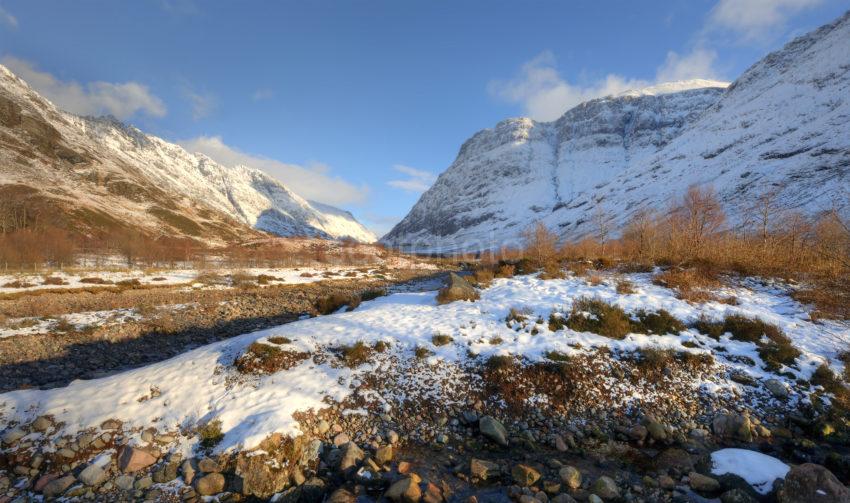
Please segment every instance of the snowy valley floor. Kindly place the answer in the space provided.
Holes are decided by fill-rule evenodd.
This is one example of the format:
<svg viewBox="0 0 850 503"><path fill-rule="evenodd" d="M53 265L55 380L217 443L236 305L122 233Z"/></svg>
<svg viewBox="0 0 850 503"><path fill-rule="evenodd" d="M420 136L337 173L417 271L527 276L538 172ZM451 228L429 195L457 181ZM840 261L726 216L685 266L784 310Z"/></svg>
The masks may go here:
<svg viewBox="0 0 850 503"><path fill-rule="evenodd" d="M396 293L360 303L356 308L302 320L216 342L142 368L49 390L17 390L0 395L3 456L0 460L0 493L108 499L191 500L203 495L238 501L247 497L288 501L351 501L356 495L400 501L485 500L571 500L696 501L731 493L742 501L794 501L794 484L780 482L772 492L773 480L805 478L833 481L813 468L788 468L808 461L827 466L838 477L824 495L845 494L850 475L846 428L828 413L834 397L814 378L827 367L839 376L845 370L839 356L850 348L850 324L809 318L806 307L793 300L786 284L749 279L735 280L713 294L724 301L686 302L645 274L603 275L600 283L583 277L543 280L534 275L497 279L480 291L480 300L437 305L434 291ZM684 325L670 333L630 333L618 339L570 328L562 323L572 315L598 321L595 313L575 311L573 304L585 297L620 307L635 322L641 314L667 312ZM797 351L778 366L766 335L754 340L698 329L737 315L777 326ZM616 291L624 279L631 283L631 294Z"/></svg>

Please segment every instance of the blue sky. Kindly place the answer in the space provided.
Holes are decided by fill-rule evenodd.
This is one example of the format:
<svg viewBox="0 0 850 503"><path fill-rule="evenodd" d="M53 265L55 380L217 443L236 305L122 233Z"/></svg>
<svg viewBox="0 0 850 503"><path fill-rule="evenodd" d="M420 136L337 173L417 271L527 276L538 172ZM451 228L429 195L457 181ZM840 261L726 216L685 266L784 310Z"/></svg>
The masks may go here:
<svg viewBox="0 0 850 503"><path fill-rule="evenodd" d="M117 1L74 1L0 0L0 61L62 107L77 113L110 113L149 132L203 152L227 164L244 163L269 171L301 195L348 209L380 234L405 215L421 193L453 160L463 140L507 117L526 115L549 121L580 101L662 81L698 77L731 80L764 55L796 36L834 19L850 6L848 0L677 0L664 2L586 1L373 1L249 2L182 0Z"/></svg>

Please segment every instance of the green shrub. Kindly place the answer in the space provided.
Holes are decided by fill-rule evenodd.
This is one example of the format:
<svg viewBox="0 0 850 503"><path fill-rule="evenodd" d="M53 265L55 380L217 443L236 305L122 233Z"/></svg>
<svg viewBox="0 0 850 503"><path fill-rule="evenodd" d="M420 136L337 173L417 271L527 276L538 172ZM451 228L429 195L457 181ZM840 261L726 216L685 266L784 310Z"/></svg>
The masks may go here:
<svg viewBox="0 0 850 503"><path fill-rule="evenodd" d="M601 300L582 297L575 300L572 310L566 322L566 326L572 330L579 332L588 332L614 339L623 339L631 330L630 319L622 309Z"/></svg>

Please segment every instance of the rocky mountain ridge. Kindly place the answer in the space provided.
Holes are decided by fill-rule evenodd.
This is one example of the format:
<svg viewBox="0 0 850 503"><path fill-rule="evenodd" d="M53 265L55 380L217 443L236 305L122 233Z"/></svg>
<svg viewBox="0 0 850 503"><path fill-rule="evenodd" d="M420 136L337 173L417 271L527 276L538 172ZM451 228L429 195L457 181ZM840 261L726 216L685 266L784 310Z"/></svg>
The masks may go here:
<svg viewBox="0 0 850 503"><path fill-rule="evenodd" d="M834 22L796 39L751 67L726 89L721 83L701 82L664 84L644 92L633 92L588 101L569 110L555 122L541 123L525 118L509 119L480 132L463 144L455 161L422 196L407 216L381 240L388 245L428 252L483 250L518 245L522 229L539 220L569 240L592 234L594 214L604 215L611 227L621 226L639 208L663 209L692 185L711 185L717 190L733 221L740 220L756 196L767 191L780 191L779 200L786 208L812 214L846 200L850 162L850 42L850 12Z"/></svg>
<svg viewBox="0 0 850 503"><path fill-rule="evenodd" d="M0 188L7 197L25 201L60 226L84 233L109 232L129 226L151 233L194 237L212 242L230 242L263 231L282 236L305 236L327 238L350 238L364 242L373 242L376 237L349 213L329 206L308 202L271 176L259 170L244 166L226 167L203 155L190 153L181 147L108 117L79 117L61 111L4 67L0 66L0 156L3 168L0 172Z"/></svg>

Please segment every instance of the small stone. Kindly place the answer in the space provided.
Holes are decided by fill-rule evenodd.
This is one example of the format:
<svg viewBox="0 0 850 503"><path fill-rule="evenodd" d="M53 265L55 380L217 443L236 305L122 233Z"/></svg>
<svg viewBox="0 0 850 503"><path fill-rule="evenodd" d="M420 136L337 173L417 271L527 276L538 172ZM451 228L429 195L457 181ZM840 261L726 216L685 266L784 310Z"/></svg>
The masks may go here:
<svg viewBox="0 0 850 503"><path fill-rule="evenodd" d="M588 503L603 503L603 502L602 498L601 498L595 494L591 494L588 498Z"/></svg>
<svg viewBox="0 0 850 503"><path fill-rule="evenodd" d="M120 476L116 477L115 481L115 485L120 489L124 491L129 491L133 489L135 480L134 476L125 474Z"/></svg>
<svg viewBox="0 0 850 503"><path fill-rule="evenodd" d="M327 503L355 503L356 497L352 493L342 488L340 488L333 492L328 498Z"/></svg>
<svg viewBox="0 0 850 503"><path fill-rule="evenodd" d="M662 489L671 490L675 488L676 484L675 480L671 477L667 475L663 475L658 478L658 483Z"/></svg>
<svg viewBox="0 0 850 503"><path fill-rule="evenodd" d="M399 442L399 434L393 430L389 430L386 434L386 441L393 445Z"/></svg>
<svg viewBox="0 0 850 503"><path fill-rule="evenodd" d="M206 473L221 473L222 469L218 462L208 457L205 457L198 462L198 468L201 472Z"/></svg>
<svg viewBox="0 0 850 503"><path fill-rule="evenodd" d="M489 478L499 474L500 469L498 464L490 461L480 459L472 458L470 462L470 475L478 478L482 480L486 480Z"/></svg>
<svg viewBox="0 0 850 503"><path fill-rule="evenodd" d="M526 487L534 485L540 478L540 473L529 465L519 464L512 467L511 474L513 479L520 487Z"/></svg>
<svg viewBox="0 0 850 503"><path fill-rule="evenodd" d="M568 449L568 447L564 440L562 436L558 435L554 435L554 445L557 451L562 452L566 452Z"/></svg>
<svg viewBox="0 0 850 503"><path fill-rule="evenodd" d="M60 474L54 473L48 473L43 475L37 479L33 486L33 490L36 492L41 492L48 483L58 478ZM0 483L0 491L5 490L8 485L8 479L3 479L7 481L7 484Z"/></svg>
<svg viewBox="0 0 850 503"><path fill-rule="evenodd" d="M850 502L850 489L843 485L832 472L823 466L811 463L805 463L791 468L785 478L784 484L778 492L776 500L779 503L791 503L796 502L819 503L835 502L846 503Z"/></svg>
<svg viewBox="0 0 850 503"><path fill-rule="evenodd" d="M338 447L339 447L351 441L348 435L344 433L340 433L333 437L333 444Z"/></svg>
<svg viewBox="0 0 850 503"><path fill-rule="evenodd" d="M650 437L654 440L659 441L663 441L667 439L667 434L665 426L661 423L657 421L651 420L646 424L646 429Z"/></svg>
<svg viewBox="0 0 850 503"><path fill-rule="evenodd" d="M609 500L619 498L620 495L619 490L615 481L609 477L605 476L601 476L595 481L590 490L594 494L605 500Z"/></svg>
<svg viewBox="0 0 850 503"><path fill-rule="evenodd" d="M384 495L388 499L398 502L407 503L417 503L421 498L421 491L418 482L412 477L406 477L392 484Z"/></svg>
<svg viewBox="0 0 850 503"><path fill-rule="evenodd" d="M19 428L12 428L14 429L7 430L0 439L4 445L11 445L15 443L26 435L25 431Z"/></svg>
<svg viewBox="0 0 850 503"><path fill-rule="evenodd" d="M393 449L392 445L387 445L379 448L375 451L374 460L380 465L388 463L393 459Z"/></svg>
<svg viewBox="0 0 850 503"><path fill-rule="evenodd" d="M412 468L412 464L406 461L402 461L398 463L397 470L400 474L406 474L410 472Z"/></svg>
<svg viewBox="0 0 850 503"><path fill-rule="evenodd" d="M117 420L113 419L111 419L103 422L100 427L103 430L116 430L120 428L121 426L121 422Z"/></svg>
<svg viewBox="0 0 850 503"><path fill-rule="evenodd" d="M70 459L75 457L77 453L73 450L69 448L63 448L59 450L58 449L57 453L59 456Z"/></svg>
<svg viewBox="0 0 850 503"><path fill-rule="evenodd" d="M196 467L193 465L192 460L188 459L182 463L181 470L183 477L184 484L191 485L197 472Z"/></svg>
<svg viewBox="0 0 850 503"><path fill-rule="evenodd" d="M788 390L783 383L776 379L768 379L764 384L765 388L767 388L774 397L779 399L783 399L787 398L789 394Z"/></svg>
<svg viewBox="0 0 850 503"><path fill-rule="evenodd" d="M551 503L576 503L576 500L569 495L565 493L561 493L551 499Z"/></svg>
<svg viewBox="0 0 850 503"><path fill-rule="evenodd" d="M325 420L320 420L318 424L317 425L317 430L320 435L323 435L329 431L331 426L329 422Z"/></svg>
<svg viewBox="0 0 850 503"><path fill-rule="evenodd" d="M45 432L53 426L53 420L48 416L38 416L33 422L31 426L34 431L41 432Z"/></svg>
<svg viewBox="0 0 850 503"><path fill-rule="evenodd" d="M579 470L572 466L565 466L559 469L559 476L562 483L572 490L577 490L581 485L581 474Z"/></svg>
<svg viewBox="0 0 850 503"><path fill-rule="evenodd" d="M705 492L714 492L720 489L720 484L716 479L694 472L690 472L688 476L689 478L689 486L696 491Z"/></svg>
<svg viewBox="0 0 850 503"><path fill-rule="evenodd" d="M209 473L200 478L196 481L195 488L198 494L202 496L211 496L220 493L224 490L225 480L224 476L220 473L214 472L216 473Z"/></svg>
<svg viewBox="0 0 850 503"><path fill-rule="evenodd" d="M79 475L80 481L91 487L100 485L107 479L107 473L102 466L95 464L91 464L81 471Z"/></svg>
<svg viewBox="0 0 850 503"><path fill-rule="evenodd" d="M543 485L543 489L547 494L555 495L559 493L561 489L562 485L557 482L549 480L545 480L542 485Z"/></svg>
<svg viewBox="0 0 850 503"><path fill-rule="evenodd" d="M342 452L342 456L340 462L340 470L344 471L357 466L359 462L365 458L365 453L353 442L348 442L342 446L341 450Z"/></svg>
<svg viewBox="0 0 850 503"><path fill-rule="evenodd" d="M134 488L137 490L143 490L148 488L153 485L153 481L150 476L146 476L139 479L134 483Z"/></svg>
<svg viewBox="0 0 850 503"><path fill-rule="evenodd" d="M128 446L124 446L121 450L118 457L118 465L120 470L125 473L132 473L148 467L156 462L156 457L149 452L138 448Z"/></svg>
<svg viewBox="0 0 850 503"><path fill-rule="evenodd" d="M643 442L649 433L646 427L642 425L636 425L628 430L628 434L630 438L634 441L639 442Z"/></svg>
<svg viewBox="0 0 850 503"><path fill-rule="evenodd" d="M76 480L73 475L67 475L49 482L43 487L42 493L47 497L55 497L65 492Z"/></svg>
<svg viewBox="0 0 850 503"><path fill-rule="evenodd" d="M493 441L502 446L508 446L507 435L507 431L503 425L497 420L491 416L484 416L479 419L479 428L482 434Z"/></svg>
<svg viewBox="0 0 850 503"><path fill-rule="evenodd" d="M306 482L306 478L301 470L297 467L295 467L290 475L291 482L296 486L300 486Z"/></svg>

